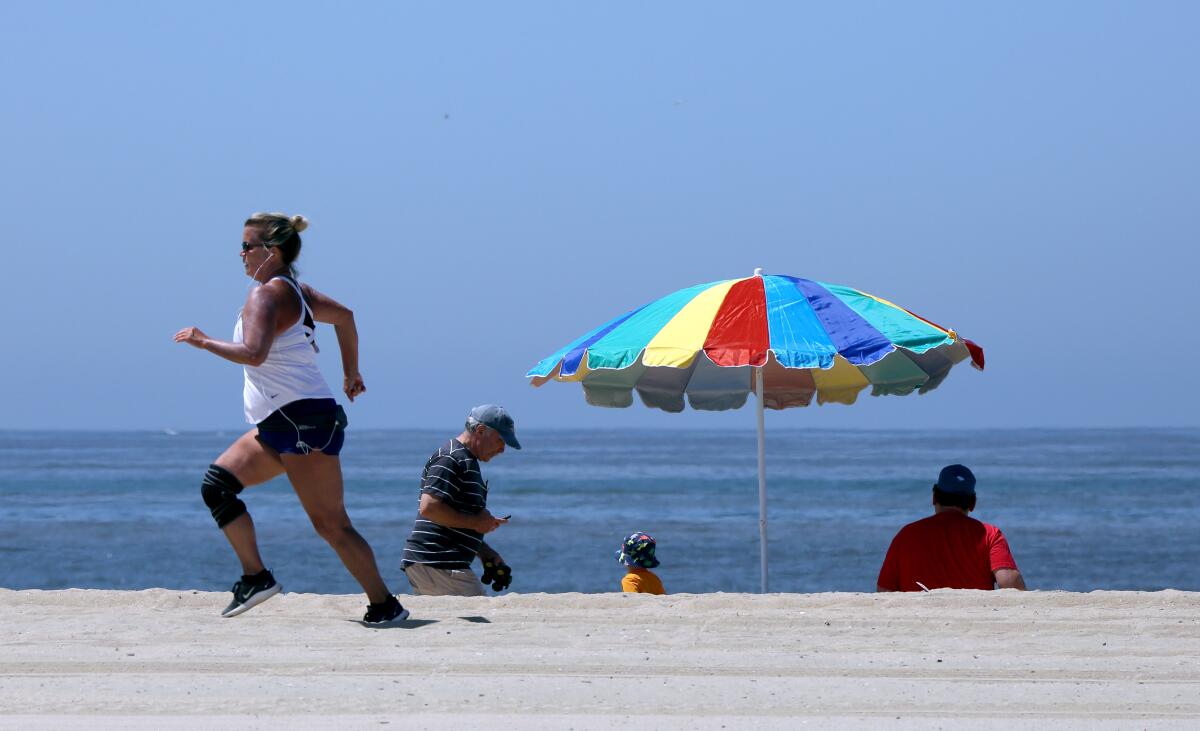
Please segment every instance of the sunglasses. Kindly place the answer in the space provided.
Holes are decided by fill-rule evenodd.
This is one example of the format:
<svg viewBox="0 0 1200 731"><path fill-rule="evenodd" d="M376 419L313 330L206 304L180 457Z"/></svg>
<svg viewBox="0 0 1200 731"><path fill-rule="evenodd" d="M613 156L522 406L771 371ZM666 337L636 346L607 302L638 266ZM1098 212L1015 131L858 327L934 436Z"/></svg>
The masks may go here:
<svg viewBox="0 0 1200 731"><path fill-rule="evenodd" d="M251 249L259 247L266 248L270 248L269 244L251 244L247 242L243 241L241 244L241 251L244 253L248 253Z"/></svg>

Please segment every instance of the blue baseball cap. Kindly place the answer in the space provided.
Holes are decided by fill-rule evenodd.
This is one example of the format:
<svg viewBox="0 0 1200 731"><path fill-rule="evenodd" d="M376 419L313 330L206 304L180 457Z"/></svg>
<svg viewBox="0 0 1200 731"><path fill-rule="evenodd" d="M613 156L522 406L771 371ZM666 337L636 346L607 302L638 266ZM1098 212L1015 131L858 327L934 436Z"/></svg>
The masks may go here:
<svg viewBox="0 0 1200 731"><path fill-rule="evenodd" d="M969 496L975 495L976 478L968 468L960 464L954 464L944 467L940 472L936 486L942 493Z"/></svg>
<svg viewBox="0 0 1200 731"><path fill-rule="evenodd" d="M497 431L506 445L514 449L520 450L521 446L516 437L514 429L515 425L513 419L503 407L491 404L485 404L473 408L468 417Z"/></svg>

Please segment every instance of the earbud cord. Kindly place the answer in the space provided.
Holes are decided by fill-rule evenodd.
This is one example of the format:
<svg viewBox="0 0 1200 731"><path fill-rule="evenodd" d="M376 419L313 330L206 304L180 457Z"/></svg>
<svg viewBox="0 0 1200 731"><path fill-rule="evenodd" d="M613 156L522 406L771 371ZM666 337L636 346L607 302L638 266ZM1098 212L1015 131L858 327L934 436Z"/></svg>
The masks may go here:
<svg viewBox="0 0 1200 731"><path fill-rule="evenodd" d="M291 423L295 430L297 435L297 440L296 447L301 450L301 455L308 455L313 448L303 441L298 425L292 420L287 415L281 407L278 411L283 417ZM323 451L331 442L340 426L335 422L329 438L324 446L317 448L317 451Z"/></svg>
<svg viewBox="0 0 1200 731"><path fill-rule="evenodd" d="M269 252L269 256L265 259L263 261L256 270L252 278L257 284L257 286L261 286L261 283L258 282L257 277L262 268L275 254L273 250ZM272 247L266 247L270 249L274 247Z"/></svg>
<svg viewBox="0 0 1200 731"><path fill-rule="evenodd" d="M271 251L267 259L260 264L252 278L255 282L250 287L261 286L262 283L257 280L258 274L270 258L274 256L274 251ZM319 353L320 349L317 344L315 338L315 332L310 331L305 334L306 339L309 343L315 352ZM301 315L303 318L303 310L307 305L302 302L302 311ZM303 300L303 295L300 296Z"/></svg>

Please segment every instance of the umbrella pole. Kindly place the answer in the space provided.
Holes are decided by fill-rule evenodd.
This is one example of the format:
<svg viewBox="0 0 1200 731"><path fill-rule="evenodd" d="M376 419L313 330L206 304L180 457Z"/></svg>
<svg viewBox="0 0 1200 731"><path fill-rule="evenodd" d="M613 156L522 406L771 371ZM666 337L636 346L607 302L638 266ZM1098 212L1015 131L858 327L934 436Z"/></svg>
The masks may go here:
<svg viewBox="0 0 1200 731"><path fill-rule="evenodd" d="M768 564L766 496L765 451L764 388L762 367L755 367L755 389L757 400L758 466L760 530L761 588L762 593L768 593Z"/></svg>

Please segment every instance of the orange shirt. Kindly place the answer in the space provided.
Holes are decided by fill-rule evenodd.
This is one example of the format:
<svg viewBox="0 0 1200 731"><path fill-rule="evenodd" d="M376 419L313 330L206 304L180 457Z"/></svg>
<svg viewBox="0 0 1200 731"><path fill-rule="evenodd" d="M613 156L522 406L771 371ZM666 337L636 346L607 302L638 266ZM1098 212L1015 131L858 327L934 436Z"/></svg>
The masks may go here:
<svg viewBox="0 0 1200 731"><path fill-rule="evenodd" d="M661 580L650 570L638 567L628 567L628 572L623 578L621 584L623 592L634 593L644 593L660 595L664 595L665 591Z"/></svg>

